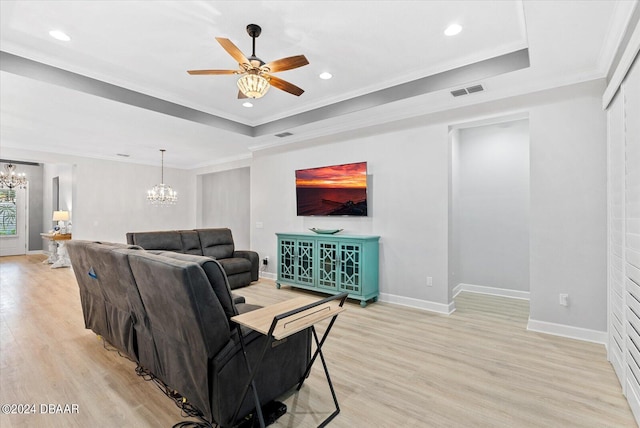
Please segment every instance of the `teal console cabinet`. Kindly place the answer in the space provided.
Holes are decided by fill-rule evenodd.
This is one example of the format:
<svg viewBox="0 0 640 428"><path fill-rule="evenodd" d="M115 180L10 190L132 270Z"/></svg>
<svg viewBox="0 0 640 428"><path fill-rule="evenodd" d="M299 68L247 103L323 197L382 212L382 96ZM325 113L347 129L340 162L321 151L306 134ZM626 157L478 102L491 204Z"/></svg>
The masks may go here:
<svg viewBox="0 0 640 428"><path fill-rule="evenodd" d="M278 243L277 278L276 282L277 288L284 284L329 294L338 294L346 291L351 299L360 300L361 306L365 307L368 301L377 301L379 293L378 282L379 236L330 235L302 233L276 233Z"/></svg>

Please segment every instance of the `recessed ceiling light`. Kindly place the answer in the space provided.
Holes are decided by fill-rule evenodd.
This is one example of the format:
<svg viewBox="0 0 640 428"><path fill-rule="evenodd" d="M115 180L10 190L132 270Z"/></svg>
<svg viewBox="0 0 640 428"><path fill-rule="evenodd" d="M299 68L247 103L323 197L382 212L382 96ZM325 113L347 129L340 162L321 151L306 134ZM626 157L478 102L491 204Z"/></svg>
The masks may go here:
<svg viewBox="0 0 640 428"><path fill-rule="evenodd" d="M253 104L252 103L247 101L242 104L243 107L249 108L253 107Z"/></svg>
<svg viewBox="0 0 640 428"><path fill-rule="evenodd" d="M326 80L331 79L333 77L331 73L327 72L324 72L319 75L319 76L321 79Z"/></svg>
<svg viewBox="0 0 640 428"><path fill-rule="evenodd" d="M462 31L462 27L458 24L451 24L444 32L445 35L450 36L456 35L460 33Z"/></svg>
<svg viewBox="0 0 640 428"><path fill-rule="evenodd" d="M51 30L49 33L50 36L58 40L63 41L69 41L72 39L67 34L59 30Z"/></svg>

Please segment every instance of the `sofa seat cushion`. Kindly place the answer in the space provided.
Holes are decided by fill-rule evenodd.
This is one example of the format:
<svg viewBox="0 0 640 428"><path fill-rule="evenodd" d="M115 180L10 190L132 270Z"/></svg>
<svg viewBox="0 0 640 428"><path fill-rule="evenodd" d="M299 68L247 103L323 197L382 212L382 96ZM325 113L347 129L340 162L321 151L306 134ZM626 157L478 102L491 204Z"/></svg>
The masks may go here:
<svg viewBox="0 0 640 428"><path fill-rule="evenodd" d="M218 259L218 261L223 267L228 277L229 276L252 271L251 270L251 263L249 260L242 258L227 258L225 259Z"/></svg>
<svg viewBox="0 0 640 428"><path fill-rule="evenodd" d="M252 304L242 303L238 303L240 304L236 304L236 309L237 307L238 314L242 314L248 312L258 309L262 308L262 306Z"/></svg>

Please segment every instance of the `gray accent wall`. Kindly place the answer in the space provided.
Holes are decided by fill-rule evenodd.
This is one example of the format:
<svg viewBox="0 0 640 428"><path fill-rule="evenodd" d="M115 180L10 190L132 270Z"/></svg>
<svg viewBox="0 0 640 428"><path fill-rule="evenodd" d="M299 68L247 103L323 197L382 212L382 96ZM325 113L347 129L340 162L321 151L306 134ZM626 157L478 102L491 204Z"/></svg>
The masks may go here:
<svg viewBox="0 0 640 428"><path fill-rule="evenodd" d="M42 225L43 207L43 165L36 166L21 166L20 169L27 173L29 181L29 186L28 190L29 198L29 224L28 251L38 251L43 249L43 240L39 233L47 231Z"/></svg>
<svg viewBox="0 0 640 428"><path fill-rule="evenodd" d="M228 227L232 232L236 249L245 250L250 248L250 167L234 169L207 174L201 176L201 223L198 227Z"/></svg>

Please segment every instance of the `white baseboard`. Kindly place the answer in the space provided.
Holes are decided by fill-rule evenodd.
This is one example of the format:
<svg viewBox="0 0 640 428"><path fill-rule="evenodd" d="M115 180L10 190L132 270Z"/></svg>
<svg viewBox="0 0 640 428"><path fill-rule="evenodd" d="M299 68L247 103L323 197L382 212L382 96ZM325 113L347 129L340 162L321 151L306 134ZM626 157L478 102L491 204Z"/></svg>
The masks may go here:
<svg viewBox="0 0 640 428"><path fill-rule="evenodd" d="M520 299L529 300L530 296L530 292L526 291L515 290L492 287L471 284L461 283L454 287L453 292L453 297L457 296L462 291L482 294L486 294L498 296L503 297Z"/></svg>
<svg viewBox="0 0 640 428"><path fill-rule="evenodd" d="M607 333L605 332L587 329L560 324L534 320L530 318L527 326L527 330L559 336L568 338L581 340L601 344L606 346L607 340Z"/></svg>
<svg viewBox="0 0 640 428"><path fill-rule="evenodd" d="M28 256L29 255L33 255L44 254L44 251L42 250L31 250L27 251Z"/></svg>
<svg viewBox="0 0 640 428"><path fill-rule="evenodd" d="M275 273L267 272L259 272L259 277L262 278L273 280L276 280L277 277Z"/></svg>
<svg viewBox="0 0 640 428"><path fill-rule="evenodd" d="M424 310L449 315L455 311L455 303L453 302L447 305L430 301L395 295L384 293L380 293L379 298L380 301Z"/></svg>

